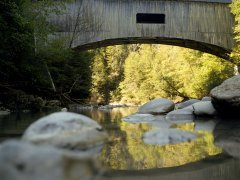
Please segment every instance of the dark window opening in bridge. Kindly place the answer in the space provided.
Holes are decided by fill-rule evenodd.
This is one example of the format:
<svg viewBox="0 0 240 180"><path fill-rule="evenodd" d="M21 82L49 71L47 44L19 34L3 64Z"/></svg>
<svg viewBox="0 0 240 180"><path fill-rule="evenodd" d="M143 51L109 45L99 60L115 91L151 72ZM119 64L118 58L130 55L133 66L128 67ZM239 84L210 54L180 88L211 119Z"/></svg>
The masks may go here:
<svg viewBox="0 0 240 180"><path fill-rule="evenodd" d="M165 24L165 14L160 14L144 13L138 13L136 16L136 22L139 23L154 24Z"/></svg>

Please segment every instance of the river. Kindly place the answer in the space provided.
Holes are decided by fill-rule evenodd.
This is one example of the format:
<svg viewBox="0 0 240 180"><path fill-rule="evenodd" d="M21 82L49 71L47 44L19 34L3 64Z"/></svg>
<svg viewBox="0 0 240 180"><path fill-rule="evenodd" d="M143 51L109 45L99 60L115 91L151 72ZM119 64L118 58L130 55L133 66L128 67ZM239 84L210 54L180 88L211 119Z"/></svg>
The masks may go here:
<svg viewBox="0 0 240 180"><path fill-rule="evenodd" d="M105 167L110 169L108 176L111 177L119 178L123 176L130 179L136 176L135 172L146 174L157 174L156 177L162 177L163 180L167 174L169 177L181 179L181 174L188 172L192 172L187 176L194 177L194 171L197 178L201 176L207 177L211 175L210 171L214 170L213 179L221 177L228 179L240 179L240 167L238 159L237 159L224 154L222 149L214 145L214 136L212 131L201 129L196 130L196 123L189 123L177 124L171 127L198 133L199 134L197 139L193 141L175 144L159 145L147 145L142 140L142 136L145 132L154 128L154 126L146 123L133 124L123 121L122 117L130 114L136 112L137 108L132 108L115 108L110 110L88 109L80 109L75 111L90 117L100 123L108 132L110 141L105 145L99 158ZM24 131L28 126L39 118L51 113L49 112L42 112L40 113L13 113L4 116L0 116L0 140L2 141L9 138L20 138ZM187 179L183 175L182 179Z"/></svg>

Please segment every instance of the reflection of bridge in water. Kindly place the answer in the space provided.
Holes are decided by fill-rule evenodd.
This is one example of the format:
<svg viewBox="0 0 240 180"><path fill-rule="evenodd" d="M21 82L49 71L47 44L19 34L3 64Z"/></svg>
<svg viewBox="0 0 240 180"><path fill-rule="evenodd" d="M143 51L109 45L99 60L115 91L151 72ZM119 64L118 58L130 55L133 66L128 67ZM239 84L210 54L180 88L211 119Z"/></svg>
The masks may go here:
<svg viewBox="0 0 240 180"><path fill-rule="evenodd" d="M174 45L190 48L213 54L222 57L226 57L225 53L230 51L234 45L233 34L233 30L234 20L229 7L231 0L171 0L93 0L77 0L68 6L67 12L63 15L50 18L51 22L57 25L59 28L56 33L56 37L69 37L69 43L72 48L89 48L120 44L141 43L150 43Z"/></svg>

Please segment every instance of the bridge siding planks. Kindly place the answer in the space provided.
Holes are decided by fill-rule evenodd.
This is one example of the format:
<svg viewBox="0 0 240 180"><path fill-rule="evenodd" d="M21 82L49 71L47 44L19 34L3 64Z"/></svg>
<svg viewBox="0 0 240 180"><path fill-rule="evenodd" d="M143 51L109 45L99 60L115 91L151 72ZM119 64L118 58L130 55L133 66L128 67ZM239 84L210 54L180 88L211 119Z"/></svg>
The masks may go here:
<svg viewBox="0 0 240 180"><path fill-rule="evenodd" d="M58 34L60 36L70 36L72 33L76 19L79 4L83 2L83 7L80 19L84 21L87 19L96 26L92 29L89 29L85 32L78 32L72 47L75 47L91 43L108 39L129 38L139 37L140 38L152 38L156 37L167 38L175 38L186 39L218 46L226 49L230 49L234 46L233 31L234 20L227 3L232 2L227 0L206 1L202 2L192 0L190 1L175 1L153 0L76 0L76 2L70 5L67 14L60 16L50 18L51 22L58 25L62 28ZM136 24L136 13L164 13L166 16L166 24Z"/></svg>

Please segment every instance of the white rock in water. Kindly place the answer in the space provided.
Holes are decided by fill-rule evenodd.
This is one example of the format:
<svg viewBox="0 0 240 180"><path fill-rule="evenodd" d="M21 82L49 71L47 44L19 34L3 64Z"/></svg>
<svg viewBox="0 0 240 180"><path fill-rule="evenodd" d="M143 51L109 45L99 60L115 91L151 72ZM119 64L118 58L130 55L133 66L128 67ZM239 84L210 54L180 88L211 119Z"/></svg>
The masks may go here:
<svg viewBox="0 0 240 180"><path fill-rule="evenodd" d="M192 105L194 111L192 112L196 115L199 116L203 116L207 115L208 116L212 116L216 115L217 112L216 111L211 102L212 101L203 101L196 103Z"/></svg>
<svg viewBox="0 0 240 180"><path fill-rule="evenodd" d="M200 102L200 100L196 99L191 99L189 100L188 100L184 102L176 104L176 109L182 109L191 105L195 103Z"/></svg>
<svg viewBox="0 0 240 180"><path fill-rule="evenodd" d="M47 144L62 148L77 150L85 150L96 147L103 144L107 139L107 134L97 122L85 116L79 114L67 112L57 112L44 117L35 122L28 127L23 136L23 140L29 141L36 144Z"/></svg>
<svg viewBox="0 0 240 180"><path fill-rule="evenodd" d="M193 140L197 138L197 134L191 132L179 130L177 129L156 129L158 130L153 130L145 133L143 137L143 139L144 143L154 145L162 145L171 144L175 144L183 142L188 142Z"/></svg>
<svg viewBox="0 0 240 180"><path fill-rule="evenodd" d="M63 112L67 112L69 110L66 108L62 108L61 111Z"/></svg>
<svg viewBox="0 0 240 180"><path fill-rule="evenodd" d="M98 166L97 160L91 157L83 156L76 156L68 155L64 153L60 150L56 148L48 146L38 146L22 141L11 140L5 142L0 145L0 170L1 180L59 180L82 179L93 179L98 176L101 172Z"/></svg>
<svg viewBox="0 0 240 180"><path fill-rule="evenodd" d="M141 106L138 111L137 113L142 114L164 114L173 110L175 105L172 101L167 99L161 98L160 99L156 99L148 102Z"/></svg>
<svg viewBox="0 0 240 180"><path fill-rule="evenodd" d="M195 117L193 113L193 109L191 107L187 107L187 108L175 110L171 112L166 115L166 119L171 121L178 122L187 122L192 121L196 118Z"/></svg>

